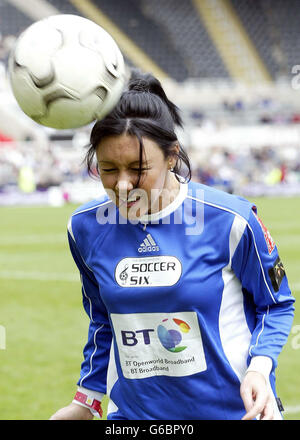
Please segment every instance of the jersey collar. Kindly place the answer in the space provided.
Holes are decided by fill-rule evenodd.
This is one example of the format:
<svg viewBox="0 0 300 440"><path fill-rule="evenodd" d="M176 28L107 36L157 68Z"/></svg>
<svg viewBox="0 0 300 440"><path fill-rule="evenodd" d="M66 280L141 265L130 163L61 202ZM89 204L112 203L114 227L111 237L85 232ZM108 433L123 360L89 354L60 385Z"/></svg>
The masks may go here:
<svg viewBox="0 0 300 440"><path fill-rule="evenodd" d="M154 222L166 217L176 210L183 202L186 197L188 193L188 184L186 183L180 182L180 186L178 195L176 197L170 204L160 211L156 212L152 214L146 214L144 215L139 218L139 222L144 224Z"/></svg>

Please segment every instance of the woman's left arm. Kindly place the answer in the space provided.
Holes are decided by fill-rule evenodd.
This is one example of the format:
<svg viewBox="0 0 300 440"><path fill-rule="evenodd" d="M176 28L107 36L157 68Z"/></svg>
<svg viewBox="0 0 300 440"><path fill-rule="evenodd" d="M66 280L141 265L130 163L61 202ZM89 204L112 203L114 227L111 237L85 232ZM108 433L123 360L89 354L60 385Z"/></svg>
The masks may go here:
<svg viewBox="0 0 300 440"><path fill-rule="evenodd" d="M256 312L256 320L252 334L248 355L248 369L241 386L241 393L247 412L246 419L249 414L252 419L255 407L259 411L256 415L261 414L262 418L269 418L270 397L272 393L269 381L269 375L277 366L277 358L286 342L291 329L294 313L294 299L289 288L286 274L277 249L269 232L253 209L247 222L241 221L240 229L242 232L237 246L232 257L231 266L237 276L240 280L246 297L252 298ZM264 401L263 409L260 407Z"/></svg>

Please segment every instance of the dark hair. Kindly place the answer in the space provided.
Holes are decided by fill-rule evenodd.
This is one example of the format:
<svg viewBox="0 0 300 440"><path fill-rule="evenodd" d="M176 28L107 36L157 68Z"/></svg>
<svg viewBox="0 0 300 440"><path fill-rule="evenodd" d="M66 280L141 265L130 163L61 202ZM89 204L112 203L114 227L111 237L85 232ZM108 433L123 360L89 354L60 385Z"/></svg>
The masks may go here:
<svg viewBox="0 0 300 440"><path fill-rule="evenodd" d="M176 126L182 127L183 125L179 110L167 97L160 82L151 74L145 74L133 69L131 77L128 83L128 88L123 92L119 101L115 108L103 119L96 122L91 132L90 139L90 144L85 159L89 174L94 176L93 169L93 163L95 154L99 143L104 137L118 135L127 134L136 136L139 142L140 149L139 156L139 172L136 187L140 183L143 153L143 147L142 137L146 137L157 143L161 149L165 158L171 155L176 155L177 159L176 164L173 170L177 179L177 175L181 175L182 171L182 164L186 166L185 181L189 181L191 177L191 168L188 156L180 144L179 147L179 153L174 152L174 143L178 141L175 131Z"/></svg>

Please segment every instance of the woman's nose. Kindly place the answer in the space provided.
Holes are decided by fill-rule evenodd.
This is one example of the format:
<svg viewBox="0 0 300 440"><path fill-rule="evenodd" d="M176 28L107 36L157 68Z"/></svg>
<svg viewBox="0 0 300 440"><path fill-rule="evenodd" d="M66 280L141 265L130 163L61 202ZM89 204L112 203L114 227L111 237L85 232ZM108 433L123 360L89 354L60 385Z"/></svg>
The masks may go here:
<svg viewBox="0 0 300 440"><path fill-rule="evenodd" d="M119 195L121 193L126 193L126 194L134 188L134 186L129 176L123 173L121 174L120 174L118 179L116 183L115 190L118 191Z"/></svg>

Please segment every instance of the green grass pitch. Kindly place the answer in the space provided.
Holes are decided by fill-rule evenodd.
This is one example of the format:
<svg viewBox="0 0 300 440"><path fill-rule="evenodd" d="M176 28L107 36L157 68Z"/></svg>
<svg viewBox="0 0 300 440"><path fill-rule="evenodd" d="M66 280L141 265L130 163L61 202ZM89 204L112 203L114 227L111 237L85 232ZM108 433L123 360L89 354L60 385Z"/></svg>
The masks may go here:
<svg viewBox="0 0 300 440"><path fill-rule="evenodd" d="M49 418L56 410L70 402L75 392L79 369L82 358L82 349L87 338L88 319L82 308L80 285L78 274L69 251L66 236L66 227L69 216L76 206L68 205L61 208L39 207L0 207L0 283L1 289L0 312L0 420L44 420ZM291 288L296 298L300 296L300 198L269 199L261 198L253 201L257 204L259 215L269 229L277 245L288 276ZM286 409L284 415L285 419L300 419L300 378L299 371L300 359L300 313L296 305L296 311L292 333L279 358L279 365L277 371L277 390Z"/></svg>

